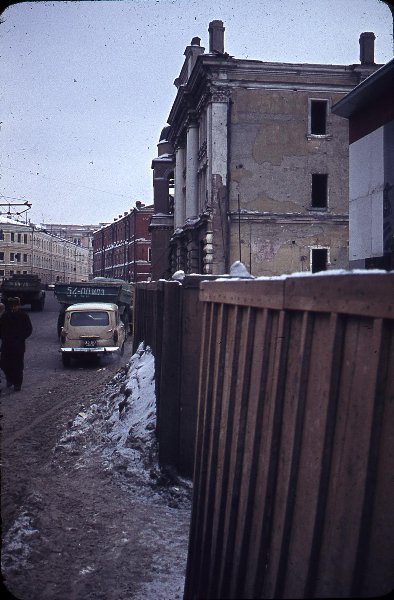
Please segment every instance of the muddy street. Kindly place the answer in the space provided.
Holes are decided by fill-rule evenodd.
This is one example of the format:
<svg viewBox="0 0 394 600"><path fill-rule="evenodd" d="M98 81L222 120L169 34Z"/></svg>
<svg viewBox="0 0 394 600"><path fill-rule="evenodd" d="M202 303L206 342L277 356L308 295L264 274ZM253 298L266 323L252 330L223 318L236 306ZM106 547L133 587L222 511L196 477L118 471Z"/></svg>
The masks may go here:
<svg viewBox="0 0 394 600"><path fill-rule="evenodd" d="M110 357L64 369L61 363L56 328L58 304L49 291L43 313L28 311L33 324L33 335L27 342L24 383L21 392L5 390L4 377L1 386L2 485L1 490L2 533L2 568L3 586L16 598L23 600L103 599L109 600L182 598L190 513L190 483L162 478L155 461L154 416L151 408L147 409L147 417L136 419L139 403L144 403L144 381L151 385L150 363L136 363L130 368L131 340L127 342L124 356ZM142 396L133 396L132 385ZM126 407L122 413L119 404Z"/></svg>

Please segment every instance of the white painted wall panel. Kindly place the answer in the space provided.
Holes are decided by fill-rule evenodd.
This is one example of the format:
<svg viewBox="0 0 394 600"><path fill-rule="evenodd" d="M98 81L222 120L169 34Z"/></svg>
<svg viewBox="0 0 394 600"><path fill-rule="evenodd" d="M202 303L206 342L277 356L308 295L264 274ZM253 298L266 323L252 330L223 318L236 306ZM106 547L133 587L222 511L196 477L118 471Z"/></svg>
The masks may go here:
<svg viewBox="0 0 394 600"><path fill-rule="evenodd" d="M349 153L350 169L349 190L350 194L349 217L349 260L356 260L383 255L383 199L384 177L384 147L383 126L377 130L359 140L351 145Z"/></svg>

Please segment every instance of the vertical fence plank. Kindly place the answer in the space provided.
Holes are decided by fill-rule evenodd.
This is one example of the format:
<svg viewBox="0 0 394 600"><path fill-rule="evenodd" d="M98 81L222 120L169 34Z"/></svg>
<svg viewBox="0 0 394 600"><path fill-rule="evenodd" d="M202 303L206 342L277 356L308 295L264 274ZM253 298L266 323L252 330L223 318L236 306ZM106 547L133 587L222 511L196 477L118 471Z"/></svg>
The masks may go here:
<svg viewBox="0 0 394 600"><path fill-rule="evenodd" d="M375 325L376 334L381 336L379 370L378 374L369 452L367 477L363 507L362 524L359 537L357 559L353 577L352 594L356 597L363 595L365 597L389 595L392 591L394 530L394 480L393 475L394 453L394 334L394 321L377 321ZM376 582L381 582L380 588L376 587Z"/></svg>
<svg viewBox="0 0 394 600"><path fill-rule="evenodd" d="M206 499L208 462L209 456L208 451L212 425L214 376L218 371L209 367L214 364L217 339L217 325L218 307L212 304L204 308L204 322L202 340L204 351L201 356L199 384L199 397L195 451L194 483L193 504L186 575L185 592L185 598L195 598L195 592L199 584L199 570L201 558L201 549L203 542L203 526L206 509L205 501Z"/></svg>
<svg viewBox="0 0 394 600"><path fill-rule="evenodd" d="M263 433L261 426L268 378L272 319L272 313L266 309L255 314L253 345L249 359L250 366L249 389L248 397L243 399L247 404L247 412L245 430L245 445L242 455L242 470L239 480L239 497L238 512L236 518L236 529L232 562L232 570L229 576L229 597L239 598L246 584L245 577L251 558L249 543L254 526L253 517L253 511L255 503L260 444Z"/></svg>
<svg viewBox="0 0 394 600"><path fill-rule="evenodd" d="M217 469L218 465L223 463L221 459L226 433L226 428L221 419L226 405L228 396L227 391L229 382L227 377L228 373L225 366L227 358L233 355L235 332L234 328L236 319L232 318L236 311L222 305L219 310L217 336L211 365L215 365L212 392L212 396L208 399L212 404L211 421L208 444L202 459L207 459L205 500L206 508L201 526L203 539L201 555L198 565L198 583L197 588L203 596L207 594L211 580L210 566L214 565L216 548L219 542L219 523L222 514L218 508L221 501L221 493L223 482L224 468Z"/></svg>
<svg viewBox="0 0 394 600"><path fill-rule="evenodd" d="M163 302L161 364L160 380L158 380L160 391L160 414L157 432L159 451L159 462L161 466L177 466L179 462L180 418L180 392L181 370L181 297L182 287L176 282L167 282L163 288Z"/></svg>

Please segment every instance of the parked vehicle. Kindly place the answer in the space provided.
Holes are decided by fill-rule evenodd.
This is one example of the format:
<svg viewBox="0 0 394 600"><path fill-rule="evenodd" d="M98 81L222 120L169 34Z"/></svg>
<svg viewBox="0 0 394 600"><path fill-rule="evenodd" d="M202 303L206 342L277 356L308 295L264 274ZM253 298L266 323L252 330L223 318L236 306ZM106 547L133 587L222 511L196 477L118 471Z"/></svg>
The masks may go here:
<svg viewBox="0 0 394 600"><path fill-rule="evenodd" d="M117 352L123 355L126 336L125 327L120 317L119 307L113 303L98 303L93 302L73 304L65 310L65 318L60 337L61 341L62 362L65 367L70 365L72 358L77 358L88 354L96 356Z"/></svg>
<svg viewBox="0 0 394 600"><path fill-rule="evenodd" d="M14 274L9 278L5 279L1 285L1 300L6 306L7 304L8 298L18 296L22 305L30 304L33 311L41 311L44 309L45 301L45 292L42 288L42 283L38 275L28 274Z"/></svg>
<svg viewBox="0 0 394 600"><path fill-rule="evenodd" d="M78 303L93 302L100 302L113 303L117 305L119 309L120 317L125 326L126 335L131 332L132 322L132 298L133 296L132 285L120 279L113 279L98 277L86 282L55 283L54 294L61 305L58 318L57 329L58 336L60 337L61 329L64 323L65 313L68 306Z"/></svg>

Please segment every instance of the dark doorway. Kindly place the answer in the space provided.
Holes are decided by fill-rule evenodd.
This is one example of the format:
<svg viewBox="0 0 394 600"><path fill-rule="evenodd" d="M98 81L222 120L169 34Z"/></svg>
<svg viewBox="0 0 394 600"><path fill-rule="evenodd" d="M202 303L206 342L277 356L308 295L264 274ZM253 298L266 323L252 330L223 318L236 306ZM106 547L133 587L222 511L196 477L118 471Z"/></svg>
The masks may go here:
<svg viewBox="0 0 394 600"><path fill-rule="evenodd" d="M312 273L314 273L327 270L328 254L328 249L312 249Z"/></svg>

